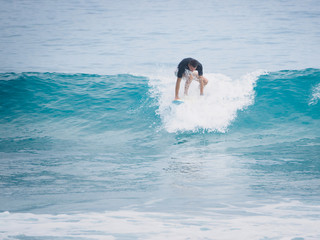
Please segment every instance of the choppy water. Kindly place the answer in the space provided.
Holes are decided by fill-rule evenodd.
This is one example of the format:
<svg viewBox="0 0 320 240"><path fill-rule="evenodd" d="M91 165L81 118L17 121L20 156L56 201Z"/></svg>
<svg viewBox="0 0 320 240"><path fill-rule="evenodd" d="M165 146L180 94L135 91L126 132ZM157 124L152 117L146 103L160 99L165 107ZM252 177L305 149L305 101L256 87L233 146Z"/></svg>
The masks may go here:
<svg viewBox="0 0 320 240"><path fill-rule="evenodd" d="M0 239L259 239L318 239L320 220L320 106L319 31L315 26L320 22L319 7L316 1L293 2L287 1L273 1L262 3L201 1L191 8L186 7L192 3L139 1L101 2L72 2L0 1L4 7L1 13L0 62ZM190 99L180 105L173 105L175 78L173 72L179 60L186 56L196 56L204 65L205 75L209 80L203 97L198 96L199 89L195 82L190 86Z"/></svg>

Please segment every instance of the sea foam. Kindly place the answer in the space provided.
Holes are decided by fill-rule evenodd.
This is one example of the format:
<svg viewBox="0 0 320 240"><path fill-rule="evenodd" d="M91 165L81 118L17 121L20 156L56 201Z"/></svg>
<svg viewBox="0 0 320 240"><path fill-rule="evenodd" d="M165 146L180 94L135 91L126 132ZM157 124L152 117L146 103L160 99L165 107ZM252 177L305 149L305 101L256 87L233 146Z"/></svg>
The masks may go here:
<svg viewBox="0 0 320 240"><path fill-rule="evenodd" d="M160 76L151 78L150 83L153 90L153 94L158 100L159 107L157 112L162 119L164 128L169 132L186 131L191 131L226 132L230 123L234 120L237 115L237 111L242 110L254 102L254 88L256 81L261 74L266 72L259 70L248 74L240 78L235 80L223 74L209 73L204 76L210 81L204 89L204 96L200 96L199 91L199 84L195 80L191 83L188 96L184 96L184 81L181 82L180 91L180 96L184 99L185 103L180 105L173 105L172 101L174 97L175 82L174 78Z"/></svg>

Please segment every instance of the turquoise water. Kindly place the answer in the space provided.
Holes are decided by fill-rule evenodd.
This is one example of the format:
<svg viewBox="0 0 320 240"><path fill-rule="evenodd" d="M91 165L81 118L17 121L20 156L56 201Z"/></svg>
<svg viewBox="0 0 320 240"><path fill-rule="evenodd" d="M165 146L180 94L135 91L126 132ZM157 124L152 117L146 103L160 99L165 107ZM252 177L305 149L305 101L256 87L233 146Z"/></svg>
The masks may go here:
<svg viewBox="0 0 320 240"><path fill-rule="evenodd" d="M231 80L233 89L225 76L211 75L215 88L202 99L195 94L195 100L181 105L172 105L164 85L173 83L167 82L165 77L152 78L144 76L41 73L1 73L1 159L1 216L3 236L21 239L27 236L61 236L69 239L79 226L68 222L88 221L76 236L95 238L95 233L83 233L92 228L101 235L128 238L153 238L158 233L163 237L169 229L172 238L180 237L180 233L175 226L186 231L181 238L209 237L220 231L227 231L216 238L230 238L237 232L249 231L249 236L254 238L271 237L318 237L320 175L319 101L320 69L307 69L298 71L280 71L245 77L238 84ZM278 224L285 226L297 225L295 231L282 230L274 231ZM117 230L113 227L96 227L96 222L102 225L110 222L122 230ZM48 225L47 232L40 234L37 229L39 224ZM148 231L136 225L153 223ZM5 221L11 221L16 229L6 228ZM57 232L53 229L61 225L63 230ZM180 123L185 117L187 124ZM31 230L26 232L25 228L31 226ZM195 116L189 116L190 110Z"/></svg>
<svg viewBox="0 0 320 240"><path fill-rule="evenodd" d="M272 1L263 3L226 1L201 1L191 8L181 2L121 1L116 3L95 1L51 2L22 1L14 2L0 1L4 7L1 12L0 63L0 239L270 239L320 239L320 209L320 105L319 32L320 8L316 1L293 2L287 1ZM195 82L190 87L190 96L180 105L172 104L175 83L174 70L179 61L186 56L196 56L202 63L209 82L202 98ZM189 24L184 20L191 16L193 21Z"/></svg>

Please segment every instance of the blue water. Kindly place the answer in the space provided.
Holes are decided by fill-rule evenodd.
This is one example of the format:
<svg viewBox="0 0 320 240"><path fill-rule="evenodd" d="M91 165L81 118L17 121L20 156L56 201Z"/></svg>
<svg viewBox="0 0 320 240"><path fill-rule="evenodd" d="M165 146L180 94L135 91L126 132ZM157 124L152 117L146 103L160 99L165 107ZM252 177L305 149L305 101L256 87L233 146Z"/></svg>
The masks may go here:
<svg viewBox="0 0 320 240"><path fill-rule="evenodd" d="M271 239L320 239L320 233L320 91L319 42L320 5L315 1L270 1L262 3L250 1L201 1L197 2L179 1L121 1L117 2L85 1L17 1L13 2L1 1L0 28L0 239ZM190 96L180 105L173 105L175 81L174 70L180 59L190 56L198 58L204 66L204 74L209 80L203 97L199 97L199 88L195 82L190 87Z"/></svg>

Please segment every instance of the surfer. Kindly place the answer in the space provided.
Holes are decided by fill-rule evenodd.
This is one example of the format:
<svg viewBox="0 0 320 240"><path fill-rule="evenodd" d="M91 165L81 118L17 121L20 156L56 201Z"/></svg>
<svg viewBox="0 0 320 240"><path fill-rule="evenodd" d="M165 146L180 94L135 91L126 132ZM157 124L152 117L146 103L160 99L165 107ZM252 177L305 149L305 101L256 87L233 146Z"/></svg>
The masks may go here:
<svg viewBox="0 0 320 240"><path fill-rule="evenodd" d="M179 100L180 98L179 97L180 83L183 77L186 80L184 94L188 96L188 90L191 83L194 80L198 81L200 85L200 95L203 95L203 90L205 85L207 85L208 81L204 76L203 78L203 68L201 63L196 60L192 58L184 58L179 64L175 73L177 77L176 85L175 90L175 100Z"/></svg>

